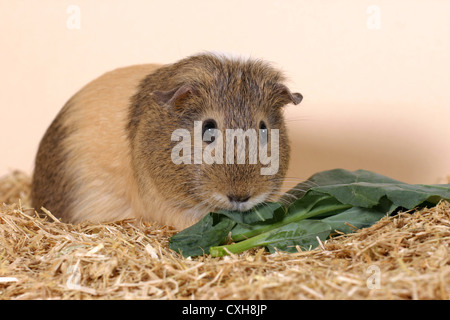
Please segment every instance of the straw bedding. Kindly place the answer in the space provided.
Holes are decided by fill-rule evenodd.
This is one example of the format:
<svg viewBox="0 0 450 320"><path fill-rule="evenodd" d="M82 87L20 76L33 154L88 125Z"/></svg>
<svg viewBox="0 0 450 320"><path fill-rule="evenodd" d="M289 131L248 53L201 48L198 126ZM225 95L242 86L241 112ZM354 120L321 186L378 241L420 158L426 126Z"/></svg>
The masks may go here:
<svg viewBox="0 0 450 320"><path fill-rule="evenodd" d="M257 249L235 256L220 258L200 257L191 259L182 257L168 248L168 240L177 230L152 224L132 221L121 221L116 223L71 225L59 222L49 212L46 218L38 218L33 209L29 209L30 178L23 173L15 172L0 180L0 227L0 299L7 299L449 299L450 281L449 245L450 241L450 204L442 201L437 207L384 218L372 227L360 230L355 234L340 236L322 243L320 247L312 251L293 254L280 253L272 254Z"/></svg>

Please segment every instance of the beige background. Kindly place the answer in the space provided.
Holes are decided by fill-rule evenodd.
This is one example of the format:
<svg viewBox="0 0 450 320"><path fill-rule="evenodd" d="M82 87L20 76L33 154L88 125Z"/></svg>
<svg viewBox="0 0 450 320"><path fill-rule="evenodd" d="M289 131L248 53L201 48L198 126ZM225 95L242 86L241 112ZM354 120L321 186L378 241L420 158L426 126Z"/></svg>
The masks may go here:
<svg viewBox="0 0 450 320"><path fill-rule="evenodd" d="M219 51L261 58L275 62L291 78L290 88L304 94L304 101L298 106L288 106L287 114L294 150L290 176L302 179L319 170L341 167L353 170L364 168L412 183L443 183L450 170L450 1L395 0L297 1L254 0L250 1L197 1L49 0L0 0L0 35L2 49L0 53L0 105L2 118L0 129L0 175L15 169L32 172L34 157L40 138L62 105L84 84L108 70L127 65L152 62L169 63L199 51ZM71 9L71 5L79 7L79 16Z"/></svg>

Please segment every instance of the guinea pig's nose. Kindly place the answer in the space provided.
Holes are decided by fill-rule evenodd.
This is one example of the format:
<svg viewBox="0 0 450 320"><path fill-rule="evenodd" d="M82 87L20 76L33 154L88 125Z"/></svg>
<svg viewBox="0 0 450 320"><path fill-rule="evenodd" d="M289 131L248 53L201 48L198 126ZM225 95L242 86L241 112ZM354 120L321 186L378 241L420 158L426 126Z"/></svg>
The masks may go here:
<svg viewBox="0 0 450 320"><path fill-rule="evenodd" d="M227 196L230 202L245 202L249 200L250 196L248 195L235 195L231 194Z"/></svg>

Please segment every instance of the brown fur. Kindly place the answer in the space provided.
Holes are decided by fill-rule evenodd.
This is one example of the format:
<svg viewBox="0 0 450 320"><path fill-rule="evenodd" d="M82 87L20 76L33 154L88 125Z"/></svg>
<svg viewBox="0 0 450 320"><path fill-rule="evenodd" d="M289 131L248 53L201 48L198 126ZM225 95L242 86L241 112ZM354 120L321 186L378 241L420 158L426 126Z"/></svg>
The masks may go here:
<svg viewBox="0 0 450 320"><path fill-rule="evenodd" d="M42 141L37 155L32 194L33 204L37 209L42 205L66 221L75 223L85 220L100 222L128 218L140 218L174 226L181 229L191 225L211 210L230 209L225 196L231 194L241 196L250 195L249 205L257 202L275 200L288 166L289 145L281 108L289 102L300 103L300 94L293 94L281 83L285 80L281 73L262 61L232 60L209 54L204 54L187 58L171 65L141 65L118 69L103 75L80 90L65 106L49 128ZM175 129L182 128L188 129L193 137L193 122L214 118L220 130L241 128L245 130L251 128L257 129L262 119L269 129L275 128L280 130L280 167L278 173L272 176L262 176L259 171L262 165L238 164L174 164L171 159L171 150L177 142L171 142L171 134Z"/></svg>

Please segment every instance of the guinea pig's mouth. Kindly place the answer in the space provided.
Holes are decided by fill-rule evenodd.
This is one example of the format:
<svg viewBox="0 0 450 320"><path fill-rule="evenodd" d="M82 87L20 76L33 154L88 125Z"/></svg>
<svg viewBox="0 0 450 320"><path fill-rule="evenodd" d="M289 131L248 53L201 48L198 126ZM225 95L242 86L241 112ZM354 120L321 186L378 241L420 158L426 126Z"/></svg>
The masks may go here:
<svg viewBox="0 0 450 320"><path fill-rule="evenodd" d="M215 204L214 204L217 208L222 209L233 211L240 211L244 212L249 210L255 206L265 201L266 201L268 194L261 194L256 196L242 197L234 197L229 195L227 196L218 193L214 193L211 198L214 200Z"/></svg>

